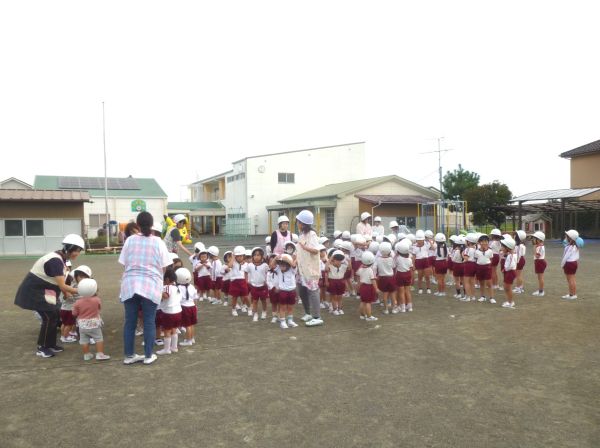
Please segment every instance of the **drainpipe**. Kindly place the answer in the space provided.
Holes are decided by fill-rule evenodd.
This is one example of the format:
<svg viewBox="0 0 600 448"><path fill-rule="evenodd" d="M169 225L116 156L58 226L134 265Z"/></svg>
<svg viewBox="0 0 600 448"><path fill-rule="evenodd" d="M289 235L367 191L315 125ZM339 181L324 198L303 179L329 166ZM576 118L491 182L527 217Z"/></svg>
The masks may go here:
<svg viewBox="0 0 600 448"><path fill-rule="evenodd" d="M372 211L371 216L372 214L372 219L374 219L375 212L374 214L374 209L380 206L381 206L382 202L380 200L379 203L373 207L372 206Z"/></svg>

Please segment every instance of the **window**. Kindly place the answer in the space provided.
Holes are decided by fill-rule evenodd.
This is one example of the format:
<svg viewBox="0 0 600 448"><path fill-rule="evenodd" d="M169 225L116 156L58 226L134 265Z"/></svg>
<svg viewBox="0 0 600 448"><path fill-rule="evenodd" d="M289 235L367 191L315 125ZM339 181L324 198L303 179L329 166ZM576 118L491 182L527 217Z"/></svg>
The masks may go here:
<svg viewBox="0 0 600 448"><path fill-rule="evenodd" d="M102 213L104 214L90 214L89 217L89 226L92 227L102 227L106 222L106 214ZM110 219L110 214L109 216L109 221Z"/></svg>
<svg viewBox="0 0 600 448"><path fill-rule="evenodd" d="M335 230L334 225L334 209L326 209L325 211L326 225L326 234L328 235L332 235Z"/></svg>
<svg viewBox="0 0 600 448"><path fill-rule="evenodd" d="M26 235L29 236L44 236L44 225L43 220L27 220L26 223Z"/></svg>
<svg viewBox="0 0 600 448"><path fill-rule="evenodd" d="M5 220L5 236L23 236L23 221L21 220Z"/></svg>
<svg viewBox="0 0 600 448"><path fill-rule="evenodd" d="M295 183L295 174L293 173L278 173L278 182L281 183Z"/></svg>
<svg viewBox="0 0 600 448"><path fill-rule="evenodd" d="M246 213L234 213L232 214L227 214L227 218L229 219L233 219L246 218Z"/></svg>
<svg viewBox="0 0 600 448"><path fill-rule="evenodd" d="M410 229L416 228L416 217L397 217L396 222L400 225L404 225Z"/></svg>
<svg viewBox="0 0 600 448"><path fill-rule="evenodd" d="M243 172L236 175L228 176L227 178L227 182L229 183L238 180L245 179L245 173Z"/></svg>

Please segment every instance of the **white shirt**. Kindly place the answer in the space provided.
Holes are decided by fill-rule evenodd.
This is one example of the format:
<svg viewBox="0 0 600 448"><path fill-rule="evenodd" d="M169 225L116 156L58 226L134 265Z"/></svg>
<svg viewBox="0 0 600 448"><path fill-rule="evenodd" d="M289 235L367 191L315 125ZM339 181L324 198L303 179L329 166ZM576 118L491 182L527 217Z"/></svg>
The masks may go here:
<svg viewBox="0 0 600 448"><path fill-rule="evenodd" d="M342 262L339 268L334 266L333 264L328 264L327 270L328 272L328 278L338 280L343 279L348 267L347 263Z"/></svg>
<svg viewBox="0 0 600 448"><path fill-rule="evenodd" d="M186 307L191 307L195 305L194 301L198 299L197 291L193 285L178 285L179 290L181 299L181 306ZM187 300L186 297L186 289L187 291Z"/></svg>
<svg viewBox="0 0 600 448"><path fill-rule="evenodd" d="M197 277L202 277L209 276L211 275L210 268L210 262L208 259L205 263L207 264L202 264L202 262L198 259L194 259L192 262L194 271L196 272Z"/></svg>
<svg viewBox="0 0 600 448"><path fill-rule="evenodd" d="M460 246L452 250L451 260L452 258L453 263L463 263L464 261L462 256L462 252Z"/></svg>
<svg viewBox="0 0 600 448"><path fill-rule="evenodd" d="M248 280L249 284L255 287L261 287L265 285L267 280L267 274L269 270L269 266L263 262L262 264L258 265L251 263L246 264L244 269L248 276Z"/></svg>
<svg viewBox="0 0 600 448"><path fill-rule="evenodd" d="M394 259L391 256L376 258L375 265L375 269L377 276L382 277L389 277L393 276L394 272L393 273L394 265Z"/></svg>
<svg viewBox="0 0 600 448"><path fill-rule="evenodd" d="M357 270L357 275L358 273L360 283L363 284L371 284L372 280L376 278L375 274L371 266L367 267L363 265L362 267Z"/></svg>
<svg viewBox="0 0 600 448"><path fill-rule="evenodd" d="M477 265L487 265L491 264L491 259L493 256L493 252L492 250L488 248L485 252L480 249L476 250L474 255Z"/></svg>
<svg viewBox="0 0 600 448"><path fill-rule="evenodd" d="M277 270L278 285L278 289L284 291L292 291L296 289L296 269L290 267L287 271L283 272L279 266L275 269Z"/></svg>
<svg viewBox="0 0 600 448"><path fill-rule="evenodd" d="M164 291L170 295L167 299L161 300L159 307L160 310L167 314L176 314L182 312L181 303L181 296L178 287L175 285L169 285L164 287Z"/></svg>
<svg viewBox="0 0 600 448"><path fill-rule="evenodd" d="M266 280L268 289L270 290L276 287L278 287L279 282L278 273L279 275L277 268L273 270L269 269L269 270L266 275Z"/></svg>
<svg viewBox="0 0 600 448"><path fill-rule="evenodd" d="M428 244L426 241L423 246L420 247L415 244L413 247L413 255L414 253L416 259L423 259L428 258L429 254L428 253Z"/></svg>
<svg viewBox="0 0 600 448"><path fill-rule="evenodd" d="M489 244L490 249L493 251L493 254L500 254L501 248L501 242L496 240L492 240Z"/></svg>
<svg viewBox="0 0 600 448"><path fill-rule="evenodd" d="M517 258L515 254L509 253L506 256L504 263L504 267L505 271L512 271L516 270L517 266Z"/></svg>
<svg viewBox="0 0 600 448"><path fill-rule="evenodd" d="M534 258L537 260L544 260L545 258L545 246L543 245L537 245L539 246L535 246L534 250L535 256Z"/></svg>
<svg viewBox="0 0 600 448"><path fill-rule="evenodd" d="M435 254L436 260L446 260L448 256L448 247L446 246L442 247L441 245L440 248L440 255L438 255L437 244L436 247Z"/></svg>
<svg viewBox="0 0 600 448"><path fill-rule="evenodd" d="M395 262L397 272L406 272L410 271L413 265L412 259L409 257L397 256Z"/></svg>
<svg viewBox="0 0 600 448"><path fill-rule="evenodd" d="M563 266L568 262L574 262L579 260L579 251L578 247L574 244L570 244L565 247L563 257L561 261L561 267L565 267Z"/></svg>
<svg viewBox="0 0 600 448"><path fill-rule="evenodd" d="M223 275L223 267L221 261L218 259L216 259L211 261L211 278L214 282L218 277L222 277Z"/></svg>
<svg viewBox="0 0 600 448"><path fill-rule="evenodd" d="M384 236L385 234L385 227L382 225L373 225L372 228L372 237L380 236Z"/></svg>
<svg viewBox="0 0 600 448"><path fill-rule="evenodd" d="M521 260L520 259L526 255L526 247L525 245L521 243L522 244L517 245L516 250L515 248L517 258L517 262Z"/></svg>
<svg viewBox="0 0 600 448"><path fill-rule="evenodd" d="M356 229L356 233L365 236L372 236L372 227L371 225L367 223L359 222L357 225Z"/></svg>
<svg viewBox="0 0 600 448"><path fill-rule="evenodd" d="M425 243L428 244L428 255L429 257L433 257L437 255L437 244L433 241Z"/></svg>
<svg viewBox="0 0 600 448"><path fill-rule="evenodd" d="M474 262L475 260L475 256L476 248L474 247L468 247L463 251L463 255L468 257L466 261L470 262Z"/></svg>
<svg viewBox="0 0 600 448"><path fill-rule="evenodd" d="M232 281L234 280L245 279L245 269L246 263L241 264L234 260L233 265L230 271L230 280Z"/></svg>

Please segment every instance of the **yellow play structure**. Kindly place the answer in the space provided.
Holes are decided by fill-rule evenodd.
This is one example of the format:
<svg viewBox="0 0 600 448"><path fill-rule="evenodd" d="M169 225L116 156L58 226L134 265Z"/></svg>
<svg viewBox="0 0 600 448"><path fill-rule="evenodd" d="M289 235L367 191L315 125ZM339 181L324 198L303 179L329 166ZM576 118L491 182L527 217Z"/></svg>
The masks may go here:
<svg viewBox="0 0 600 448"><path fill-rule="evenodd" d="M190 228L190 220L188 216L184 215L186 218L186 223L184 227L179 230L180 234L182 238L182 244L191 244L192 240L190 236L191 233ZM166 217L167 231L177 226L176 225L172 218L167 215Z"/></svg>

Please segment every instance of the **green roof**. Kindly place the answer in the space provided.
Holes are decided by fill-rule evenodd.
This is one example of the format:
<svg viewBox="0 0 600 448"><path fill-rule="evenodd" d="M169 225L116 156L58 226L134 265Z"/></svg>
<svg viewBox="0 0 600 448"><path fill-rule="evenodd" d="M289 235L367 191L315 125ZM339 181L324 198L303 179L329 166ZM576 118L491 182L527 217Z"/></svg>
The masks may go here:
<svg viewBox="0 0 600 448"><path fill-rule="evenodd" d="M168 210L185 210L192 211L206 209L225 209L220 203L216 202L168 202L167 207Z"/></svg>
<svg viewBox="0 0 600 448"><path fill-rule="evenodd" d="M310 199L331 198L338 198L345 195L357 192L366 188L380 184L389 181L396 181L424 194L436 198L438 194L427 188L407 180L395 175L365 179L343 182L341 183L331 184L290 197L278 201L282 203L301 201L305 201Z"/></svg>
<svg viewBox="0 0 600 448"><path fill-rule="evenodd" d="M108 196L115 197L155 198L167 198L167 195L154 178L133 178L137 184L138 189L107 189ZM69 188L63 188L59 187L59 178L68 179L99 179L95 177L81 177L36 175L34 181L34 189L74 190ZM88 191L91 197L103 197L105 193L104 189L90 189L76 188L80 190ZM121 179L125 181L132 178L108 178L117 180Z"/></svg>

